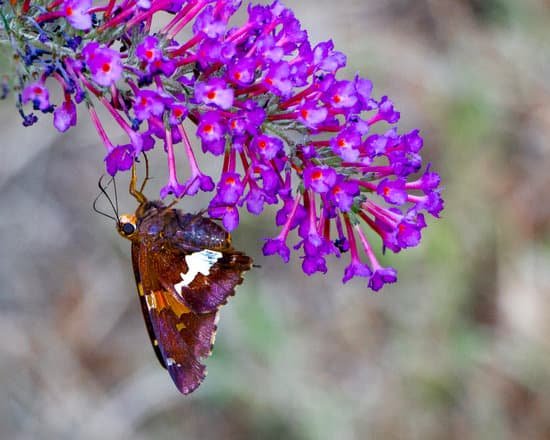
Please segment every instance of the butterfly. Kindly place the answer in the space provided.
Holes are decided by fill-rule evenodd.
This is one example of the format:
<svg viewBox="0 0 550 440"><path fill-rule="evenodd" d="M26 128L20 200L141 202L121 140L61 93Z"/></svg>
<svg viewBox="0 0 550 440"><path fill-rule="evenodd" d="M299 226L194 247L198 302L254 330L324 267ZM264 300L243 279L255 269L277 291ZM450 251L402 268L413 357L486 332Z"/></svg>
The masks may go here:
<svg viewBox="0 0 550 440"><path fill-rule="evenodd" d="M215 338L220 309L235 292L235 287L243 282L243 273L252 268L252 259L233 248L229 232L212 220L200 214L189 214L165 205L160 201L149 201L143 194L146 178L139 191L136 186L136 171L134 163L130 185L130 192L139 204L134 214L118 216L117 229L120 235L131 241L132 262L140 302L148 333L157 357L163 367L167 369L178 390L185 395L193 392L201 383L206 375L206 368L202 362L211 354Z"/></svg>

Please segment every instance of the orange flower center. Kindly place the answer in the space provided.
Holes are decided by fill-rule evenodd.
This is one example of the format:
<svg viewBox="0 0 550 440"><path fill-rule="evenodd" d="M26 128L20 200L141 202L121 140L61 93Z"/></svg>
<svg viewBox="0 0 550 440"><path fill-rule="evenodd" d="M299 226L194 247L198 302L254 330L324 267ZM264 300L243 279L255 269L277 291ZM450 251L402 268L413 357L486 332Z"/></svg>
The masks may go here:
<svg viewBox="0 0 550 440"><path fill-rule="evenodd" d="M312 179L317 180L321 179L322 177L322 172L318 170L317 170L312 173Z"/></svg>

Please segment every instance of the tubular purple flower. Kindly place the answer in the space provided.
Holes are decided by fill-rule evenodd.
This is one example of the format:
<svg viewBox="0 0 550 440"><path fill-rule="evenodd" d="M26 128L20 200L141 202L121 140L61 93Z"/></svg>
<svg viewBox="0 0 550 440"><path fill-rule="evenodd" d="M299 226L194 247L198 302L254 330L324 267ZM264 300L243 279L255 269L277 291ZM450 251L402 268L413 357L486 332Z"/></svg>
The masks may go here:
<svg viewBox="0 0 550 440"><path fill-rule="evenodd" d="M223 174L217 187L218 191L218 195L220 199L223 203L230 204L236 204L242 195L243 194L244 186L242 182L238 173L228 172Z"/></svg>
<svg viewBox="0 0 550 440"><path fill-rule="evenodd" d="M148 65L150 65L162 59L164 54L159 46L159 41L157 37L153 36L147 36L142 43L138 44L136 50L136 55L138 59L144 62Z"/></svg>
<svg viewBox="0 0 550 440"><path fill-rule="evenodd" d="M167 152L169 175L169 179L168 184L164 186L161 190L160 194L162 199L168 195L168 194L172 194L176 197L180 197L184 194L185 190L185 186L179 183L177 176L174 149L172 141L172 135L171 130L167 129L165 135L165 148Z"/></svg>
<svg viewBox="0 0 550 440"><path fill-rule="evenodd" d="M378 184L377 188L377 192L388 204L403 205L407 200L407 193L405 189L405 183L403 179L398 179L392 180L385 178Z"/></svg>
<svg viewBox="0 0 550 440"><path fill-rule="evenodd" d="M107 47L102 47L96 43L89 43L83 50L84 58L91 73L92 78L98 85L106 87L113 85L119 80L122 74L122 64L120 54L116 51Z"/></svg>
<svg viewBox="0 0 550 440"><path fill-rule="evenodd" d="M269 161L275 158L279 152L283 150L284 146L282 141L278 138L270 136L263 134L264 135L255 136L251 143L251 149L257 153L260 158L266 161Z"/></svg>
<svg viewBox="0 0 550 440"><path fill-rule="evenodd" d="M235 63L228 66L228 79L235 84L241 86L248 86L255 80L256 60L253 58L244 58L239 60Z"/></svg>
<svg viewBox="0 0 550 440"><path fill-rule="evenodd" d="M226 125L218 113L214 111L203 114L197 128L197 135L202 141L202 147L204 152L209 152L217 156L224 153L226 141L225 136L227 132Z"/></svg>
<svg viewBox="0 0 550 440"><path fill-rule="evenodd" d="M159 117L163 115L165 108L165 104L157 92L150 90L139 90L136 94L136 99L133 108L136 116L140 121L146 120L154 116Z"/></svg>
<svg viewBox="0 0 550 440"><path fill-rule="evenodd" d="M135 154L133 146L130 144L126 144L124 145L120 145L111 149L105 158L107 172L113 177L117 172L129 170L132 166L134 159Z"/></svg>
<svg viewBox="0 0 550 440"><path fill-rule="evenodd" d="M229 109L233 105L234 93L233 89L229 88L225 81L218 79L214 79L206 83L197 83L195 87L195 97L199 103L214 105L222 109Z"/></svg>
<svg viewBox="0 0 550 440"><path fill-rule="evenodd" d="M42 82L35 82L25 87L22 93L22 103L25 104L31 101L34 109L37 110L47 111L51 106L49 100L49 91Z"/></svg>
<svg viewBox="0 0 550 440"><path fill-rule="evenodd" d="M362 142L361 137L361 133L352 128L341 132L338 135L331 139L330 144L333 152L346 162L354 162L358 160L360 155L360 151L359 148Z"/></svg>
<svg viewBox="0 0 550 440"><path fill-rule="evenodd" d="M69 98L61 104L54 112L54 125L60 132L64 132L68 130L71 126L76 126L77 119L76 106L72 100Z"/></svg>
<svg viewBox="0 0 550 440"><path fill-rule="evenodd" d="M369 280L369 286L372 290L377 291L381 289L385 285L383 284L394 283L397 279L397 273L392 267L385 268L380 265L362 229L359 225L354 226L363 246L365 252L371 264L373 270Z"/></svg>
<svg viewBox="0 0 550 440"><path fill-rule="evenodd" d="M264 245L262 249L264 255L272 255L277 253L285 263L288 263L290 258L290 250L282 238L277 238L275 239L266 239L266 243Z"/></svg>
<svg viewBox="0 0 550 440"><path fill-rule="evenodd" d="M191 146L187 133L181 124L177 126L182 139L189 163L191 174L191 176L186 184L186 194L192 196L196 194L200 190L209 192L214 189L215 185L211 177L203 174L200 170L194 153Z"/></svg>
<svg viewBox="0 0 550 440"><path fill-rule="evenodd" d="M92 19L91 15L88 11L92 6L92 0L70 0L63 3L63 11L68 23L76 29L81 30L89 30L92 26Z"/></svg>
<svg viewBox="0 0 550 440"><path fill-rule="evenodd" d="M350 238L349 243L350 252L351 256L351 260L349 264L346 268L342 282L346 283L350 280L356 276L366 277L370 277L372 273L371 269L365 264L361 262L358 251L356 241L351 223L347 214L343 216L345 222L347 233Z"/></svg>
<svg viewBox="0 0 550 440"><path fill-rule="evenodd" d="M328 110L324 107L317 107L315 103L305 101L299 109L298 114L298 120L303 123L306 127L314 129L315 128L325 121L328 115Z"/></svg>
<svg viewBox="0 0 550 440"><path fill-rule="evenodd" d="M337 182L332 187L328 193L328 198L330 201L332 206L336 207L343 213L350 211L352 209L355 198L359 195L359 185L354 181L347 180L341 175L337 177Z"/></svg>

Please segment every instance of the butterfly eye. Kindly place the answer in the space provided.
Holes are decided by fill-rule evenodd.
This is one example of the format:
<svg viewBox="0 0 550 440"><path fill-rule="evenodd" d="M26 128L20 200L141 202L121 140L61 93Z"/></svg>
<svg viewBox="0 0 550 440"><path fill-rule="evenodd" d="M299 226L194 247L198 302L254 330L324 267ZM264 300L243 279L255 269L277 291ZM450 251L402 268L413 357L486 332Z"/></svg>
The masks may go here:
<svg viewBox="0 0 550 440"><path fill-rule="evenodd" d="M128 236L134 233L136 229L134 224L130 223L125 223L121 226L121 230L123 234Z"/></svg>

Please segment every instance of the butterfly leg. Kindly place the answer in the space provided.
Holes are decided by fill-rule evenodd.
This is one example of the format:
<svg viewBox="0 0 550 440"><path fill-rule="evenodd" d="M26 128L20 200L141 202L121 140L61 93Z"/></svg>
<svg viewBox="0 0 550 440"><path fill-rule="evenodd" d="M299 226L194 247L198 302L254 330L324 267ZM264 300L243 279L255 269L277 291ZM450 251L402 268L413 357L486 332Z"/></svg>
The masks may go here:
<svg viewBox="0 0 550 440"><path fill-rule="evenodd" d="M150 178L149 171L149 161L147 156L145 152L143 152L143 154L145 165L145 170L146 174L139 191L141 193L143 192L146 184Z"/></svg>
<svg viewBox="0 0 550 440"><path fill-rule="evenodd" d="M137 180L136 166L136 162L134 162L132 166L131 176L129 190L130 194L140 203L140 205L146 202L147 202L147 200L145 196L144 196L142 192L143 188L143 184L139 191L136 186Z"/></svg>

